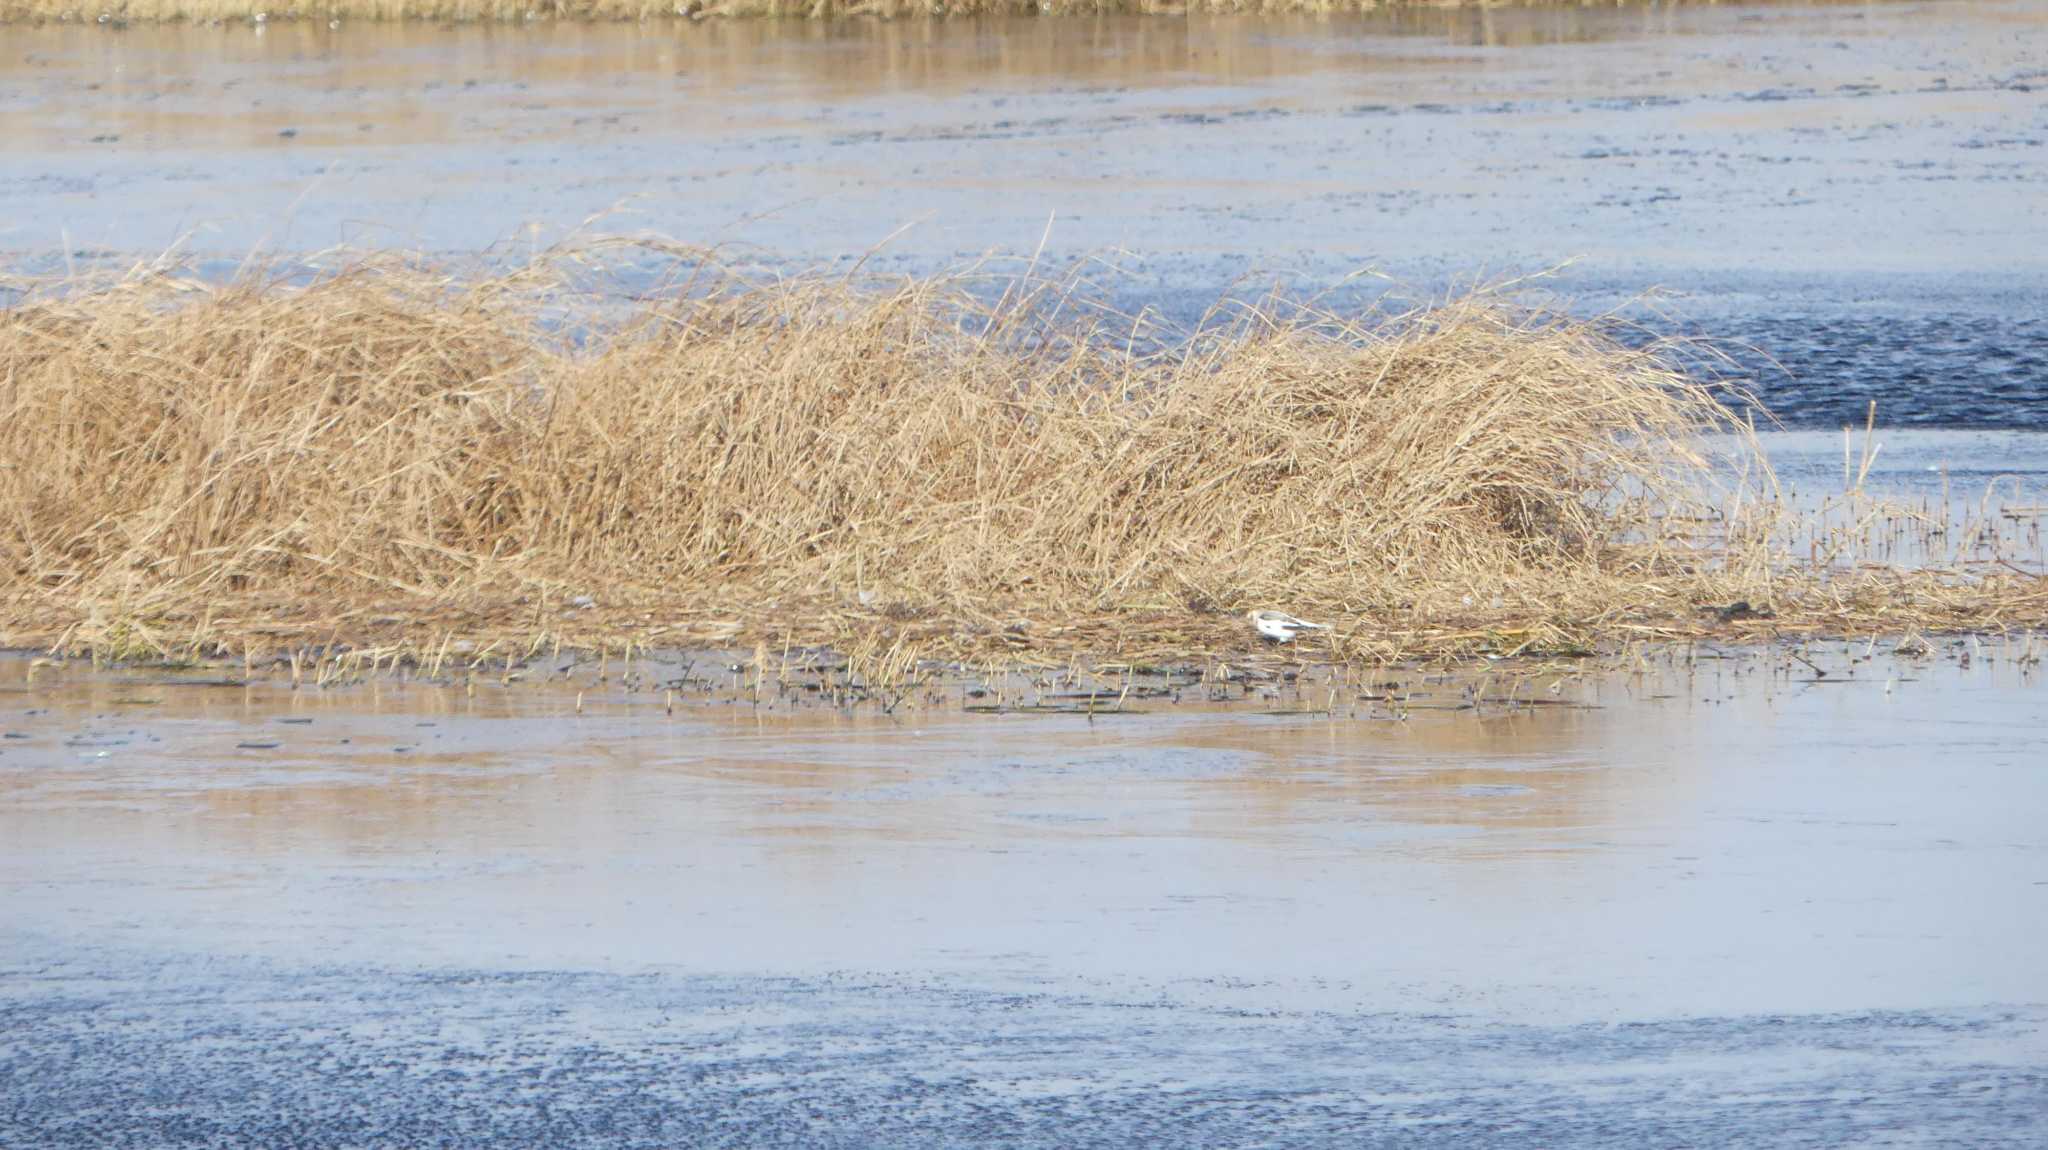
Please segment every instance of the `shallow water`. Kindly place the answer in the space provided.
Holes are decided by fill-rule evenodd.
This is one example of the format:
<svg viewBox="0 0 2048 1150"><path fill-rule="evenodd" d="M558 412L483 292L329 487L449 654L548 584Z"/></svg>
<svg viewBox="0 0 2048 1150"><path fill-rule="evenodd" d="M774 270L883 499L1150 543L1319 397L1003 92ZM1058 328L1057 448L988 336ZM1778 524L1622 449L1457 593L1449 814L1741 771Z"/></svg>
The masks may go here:
<svg viewBox="0 0 2048 1150"><path fill-rule="evenodd" d="M1727 340L1780 416L1806 427L1858 421L1874 397L1888 422L2041 427L2048 418L2048 211L2048 15L2035 3L1955 3L1427 13L1330 20L1128 19L887 24L429 28L280 23L258 28L10 28L0 66L0 244L31 263L151 254L179 241L233 263L254 248L298 253L343 243L518 254L582 228L655 231L772 263L848 262L887 240L867 267L926 272L1001 250L1063 264L1093 255L1121 269L1107 289L1124 303L1191 319L1226 289L1279 276L1314 291L1370 266L1424 296L1455 280L1529 273L1577 260L1549 286L1581 310L1604 310L1655 286L1681 292L1658 325Z"/></svg>
<svg viewBox="0 0 2048 1150"><path fill-rule="evenodd" d="M1828 1145L1888 1134L1943 1145L2033 1145L2048 1131L2048 852L2039 643L1962 639L1923 659L1892 655L1889 640L1807 647L1824 676L1784 656L1706 648L1652 655L1626 672L1589 674L1578 664L1397 671L1399 710L1317 677L1235 704L1157 700L1117 717L963 714L958 694L896 715L714 696L677 709L579 670L555 685L205 685L215 675L0 665L0 1008L12 1036L0 1139L38 1145L387 1140L576 1145L751 1144L782 1137L820 1145L1338 1143L1398 1129L1422 1145L1773 1144L1789 1122ZM1333 697L1336 717L1259 714Z"/></svg>
<svg viewBox="0 0 2048 1150"><path fill-rule="evenodd" d="M1775 537L1783 554L1844 569L1874 564L1889 568L1932 568L1961 573L2048 575L2048 436L2031 431L1860 427L1841 431L1763 431L1754 436L1717 436L1706 445L1713 468L1708 486L1721 492L1718 511L1725 516L1764 499L1789 512Z"/></svg>

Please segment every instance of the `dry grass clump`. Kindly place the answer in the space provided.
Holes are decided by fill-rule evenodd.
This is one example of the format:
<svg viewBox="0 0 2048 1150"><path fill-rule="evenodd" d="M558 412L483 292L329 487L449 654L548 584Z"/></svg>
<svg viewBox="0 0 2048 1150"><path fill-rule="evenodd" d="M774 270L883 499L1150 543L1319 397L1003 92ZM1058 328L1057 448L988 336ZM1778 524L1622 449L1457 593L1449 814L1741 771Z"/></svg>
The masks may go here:
<svg viewBox="0 0 2048 1150"><path fill-rule="evenodd" d="M1402 315L1345 320L1276 300L1163 341L1142 324L1078 302L1075 286L1016 281L993 306L963 277L860 286L825 276L753 284L698 264L682 287L631 304L582 305L546 267L476 280L388 258L299 279L251 274L224 286L152 270L108 285L37 288L0 315L0 638L113 643L136 635L234 641L280 632L348 640L430 629L650 637L838 641L885 626L914 630L942 648L1124 646L1134 630L1194 650L1243 642L1235 611L1266 604L1333 618L1361 641L1497 632L1580 636L1682 618L1705 602L1782 597L1783 572L1755 557L1763 531L1736 524L1744 553L1711 555L1670 525L1699 522L1699 432L1732 425L1717 397L1649 351L1624 348L1594 325L1516 311L1481 295Z"/></svg>

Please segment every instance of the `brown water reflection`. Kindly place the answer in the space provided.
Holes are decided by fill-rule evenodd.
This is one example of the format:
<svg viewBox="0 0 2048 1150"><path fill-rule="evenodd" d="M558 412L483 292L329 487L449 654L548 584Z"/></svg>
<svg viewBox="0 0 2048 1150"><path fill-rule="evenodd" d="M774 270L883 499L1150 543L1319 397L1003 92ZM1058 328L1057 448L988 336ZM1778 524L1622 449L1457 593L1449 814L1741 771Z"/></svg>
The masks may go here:
<svg viewBox="0 0 2048 1150"><path fill-rule="evenodd" d="M679 708L588 684L462 690L423 684L293 692L281 686L161 689L47 669L24 691L19 659L4 664L0 752L0 898L16 928L78 941L118 937L170 948L441 964L810 972L876 968L972 971L979 977L1218 976L1342 981L1353 1004L1447 1005L1479 986L1498 1009L1596 1018L1649 1010L1826 1009L2040 998L2040 916L2018 912L2039 899L2043 783L2032 752L2048 714L2034 671L1996 643L1972 661L1860 659L1861 646L1813 651L1842 681L1801 684L1768 659L1663 660L1633 676L1529 675L1519 691L1595 708L1411 712L1405 721L1347 709L1333 720L1186 704L1113 719L960 715L949 706L890 717L817 708L765 715L723 700ZM114 706L148 688L157 704ZM1458 682L1425 684L1455 700Z"/></svg>
<svg viewBox="0 0 2048 1150"><path fill-rule="evenodd" d="M818 104L910 94L952 99L970 93L1094 91L1111 100L1126 89L1270 87L1277 81L1342 80L1340 88L1285 84L1268 95L1282 105L1362 98L1449 100L1632 91L1653 83L1659 96L1741 89L1753 79L1683 49L1687 36L1728 34L1744 18L1800 33L1811 12L1833 13L1840 5L1417 9L1324 17L1224 17L880 22L745 21L640 25L586 24L430 26L289 21L256 28L172 25L118 29L67 25L11 28L0 74L0 131L19 143L51 147L168 146L187 147L376 146L473 138L481 133L521 139L592 139L637 123L705 131L777 131L804 128ZM1680 44L1655 50L1656 63L1602 56L1568 64L1562 75L1545 75L1546 63L1505 53L1551 45L1598 45L1673 38ZM1912 63L1881 56L1861 62L1864 82L1888 83L1911 74ZM1970 34L1995 35L1998 23L2030 20L2024 13L1970 10ZM1836 20L1831 33L1857 40L1883 31Z"/></svg>
<svg viewBox="0 0 2048 1150"><path fill-rule="evenodd" d="M1729 21L1725 6L1644 6L1629 8L1400 9L1323 17L1194 17L1166 20L1125 15L1071 20L1004 19L890 22L743 21L633 26L573 23L536 26L359 24L332 30L321 21L283 22L260 29L170 25L112 30L91 26L15 29L47 54L9 59L0 74L46 66L55 58L91 59L121 69L101 90L114 97L149 91L152 83L204 78L199 65L237 67L292 65L301 82L387 87L419 80L422 68L481 82L528 80L616 88L622 76L672 76L737 91L797 78L813 96L926 89L953 90L1017 82L1076 81L1107 85L1159 83L1179 77L1213 83L1289 76L1409 53L1439 60L1448 47L1503 48L1606 41L1683 33ZM1414 41L1406 45L1379 43L1387 37Z"/></svg>

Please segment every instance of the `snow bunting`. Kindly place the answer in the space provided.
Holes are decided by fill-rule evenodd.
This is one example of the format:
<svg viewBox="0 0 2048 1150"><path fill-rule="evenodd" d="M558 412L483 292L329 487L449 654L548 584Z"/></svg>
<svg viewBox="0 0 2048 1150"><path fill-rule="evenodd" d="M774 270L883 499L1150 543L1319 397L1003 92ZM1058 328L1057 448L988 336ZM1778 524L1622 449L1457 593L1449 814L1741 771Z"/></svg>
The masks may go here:
<svg viewBox="0 0 2048 1150"><path fill-rule="evenodd" d="M1275 610L1257 610L1249 613L1248 617L1261 636L1282 643L1290 642L1305 630L1317 630L1328 629L1325 625L1307 622L1288 614Z"/></svg>

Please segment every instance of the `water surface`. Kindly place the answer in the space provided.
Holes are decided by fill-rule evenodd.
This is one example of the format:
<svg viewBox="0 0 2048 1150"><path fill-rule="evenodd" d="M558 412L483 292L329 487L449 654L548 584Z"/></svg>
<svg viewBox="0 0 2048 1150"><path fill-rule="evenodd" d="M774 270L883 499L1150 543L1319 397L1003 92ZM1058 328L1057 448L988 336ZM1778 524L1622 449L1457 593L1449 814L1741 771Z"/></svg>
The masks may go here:
<svg viewBox="0 0 2048 1150"><path fill-rule="evenodd" d="M1697 646L1589 663L1401 667L1336 682L1268 653L1270 679L1176 686L1120 715L970 714L961 683L891 716L789 696L629 691L585 662L508 685L393 679L328 690L210 670L104 670L0 660L0 1145L1092 1146L2038 1146L2048 1141L2048 712L2037 636L1940 637L1919 657L1890 632L1760 651ZM7 28L0 64L0 245L32 267L131 259L181 242L220 266L341 243L517 257L580 229L661 231L766 267L848 264L907 224L866 266L922 273L1000 250L1096 264L1116 298L1178 318L1277 276L1313 290L1371 266L1413 296L1578 259L1544 288L1588 313L1669 286L1659 327L1723 339L1793 426L1768 445L1789 499L1859 522L1856 477L1927 514L1914 561L2041 566L2048 451L2044 341L2048 21L2038 4L1958 3L1419 13L1327 20L1139 20L562 27ZM1857 535L1840 563L1902 555ZM1875 398L1883 427L1842 440ZM1362 306L1386 280L1331 297Z"/></svg>
<svg viewBox="0 0 2048 1150"><path fill-rule="evenodd" d="M784 1136L819 1145L950 1145L967 1136L1018 1144L1353 1144L1361 1132L1412 1131L1419 1145L1771 1144L1789 1121L1831 1145L1887 1131L1933 1145L2031 1145L2048 1113L2048 913L2041 640L1956 640L1909 659L1879 637L1780 656L1696 647L1597 675L1575 665L1389 671L1396 686L1307 678L1216 705L1194 691L1119 717L963 714L957 694L897 715L717 696L667 713L663 696L600 684L588 665L552 685L195 686L188 675L0 665L1 1009L14 1036L0 1134L37 1145L446 1139L574 1145L749 1144ZM1260 714L1335 696L1335 716Z"/></svg>
<svg viewBox="0 0 2048 1150"><path fill-rule="evenodd" d="M1280 279L1316 291L1370 267L1413 295L1575 263L1548 286L1580 311L1605 310L1656 286L1681 293L1661 325L1726 340L1780 414L1799 426L1858 421L1874 397L1891 423L2039 427L2048 419L2047 216L2048 17L2035 3L1968 0L1944 4L1733 6L1398 14L1321 20L1124 18L918 23L457 27L285 24L165 28L13 27L0 66L0 125L10 156L0 180L0 245L31 261L146 256L177 243L235 262L254 249L297 253L342 244L521 253L585 229L654 231L778 266L852 262L879 245L866 267L918 272L959 265L992 250L1114 265L1118 298L1190 319L1226 290Z"/></svg>

